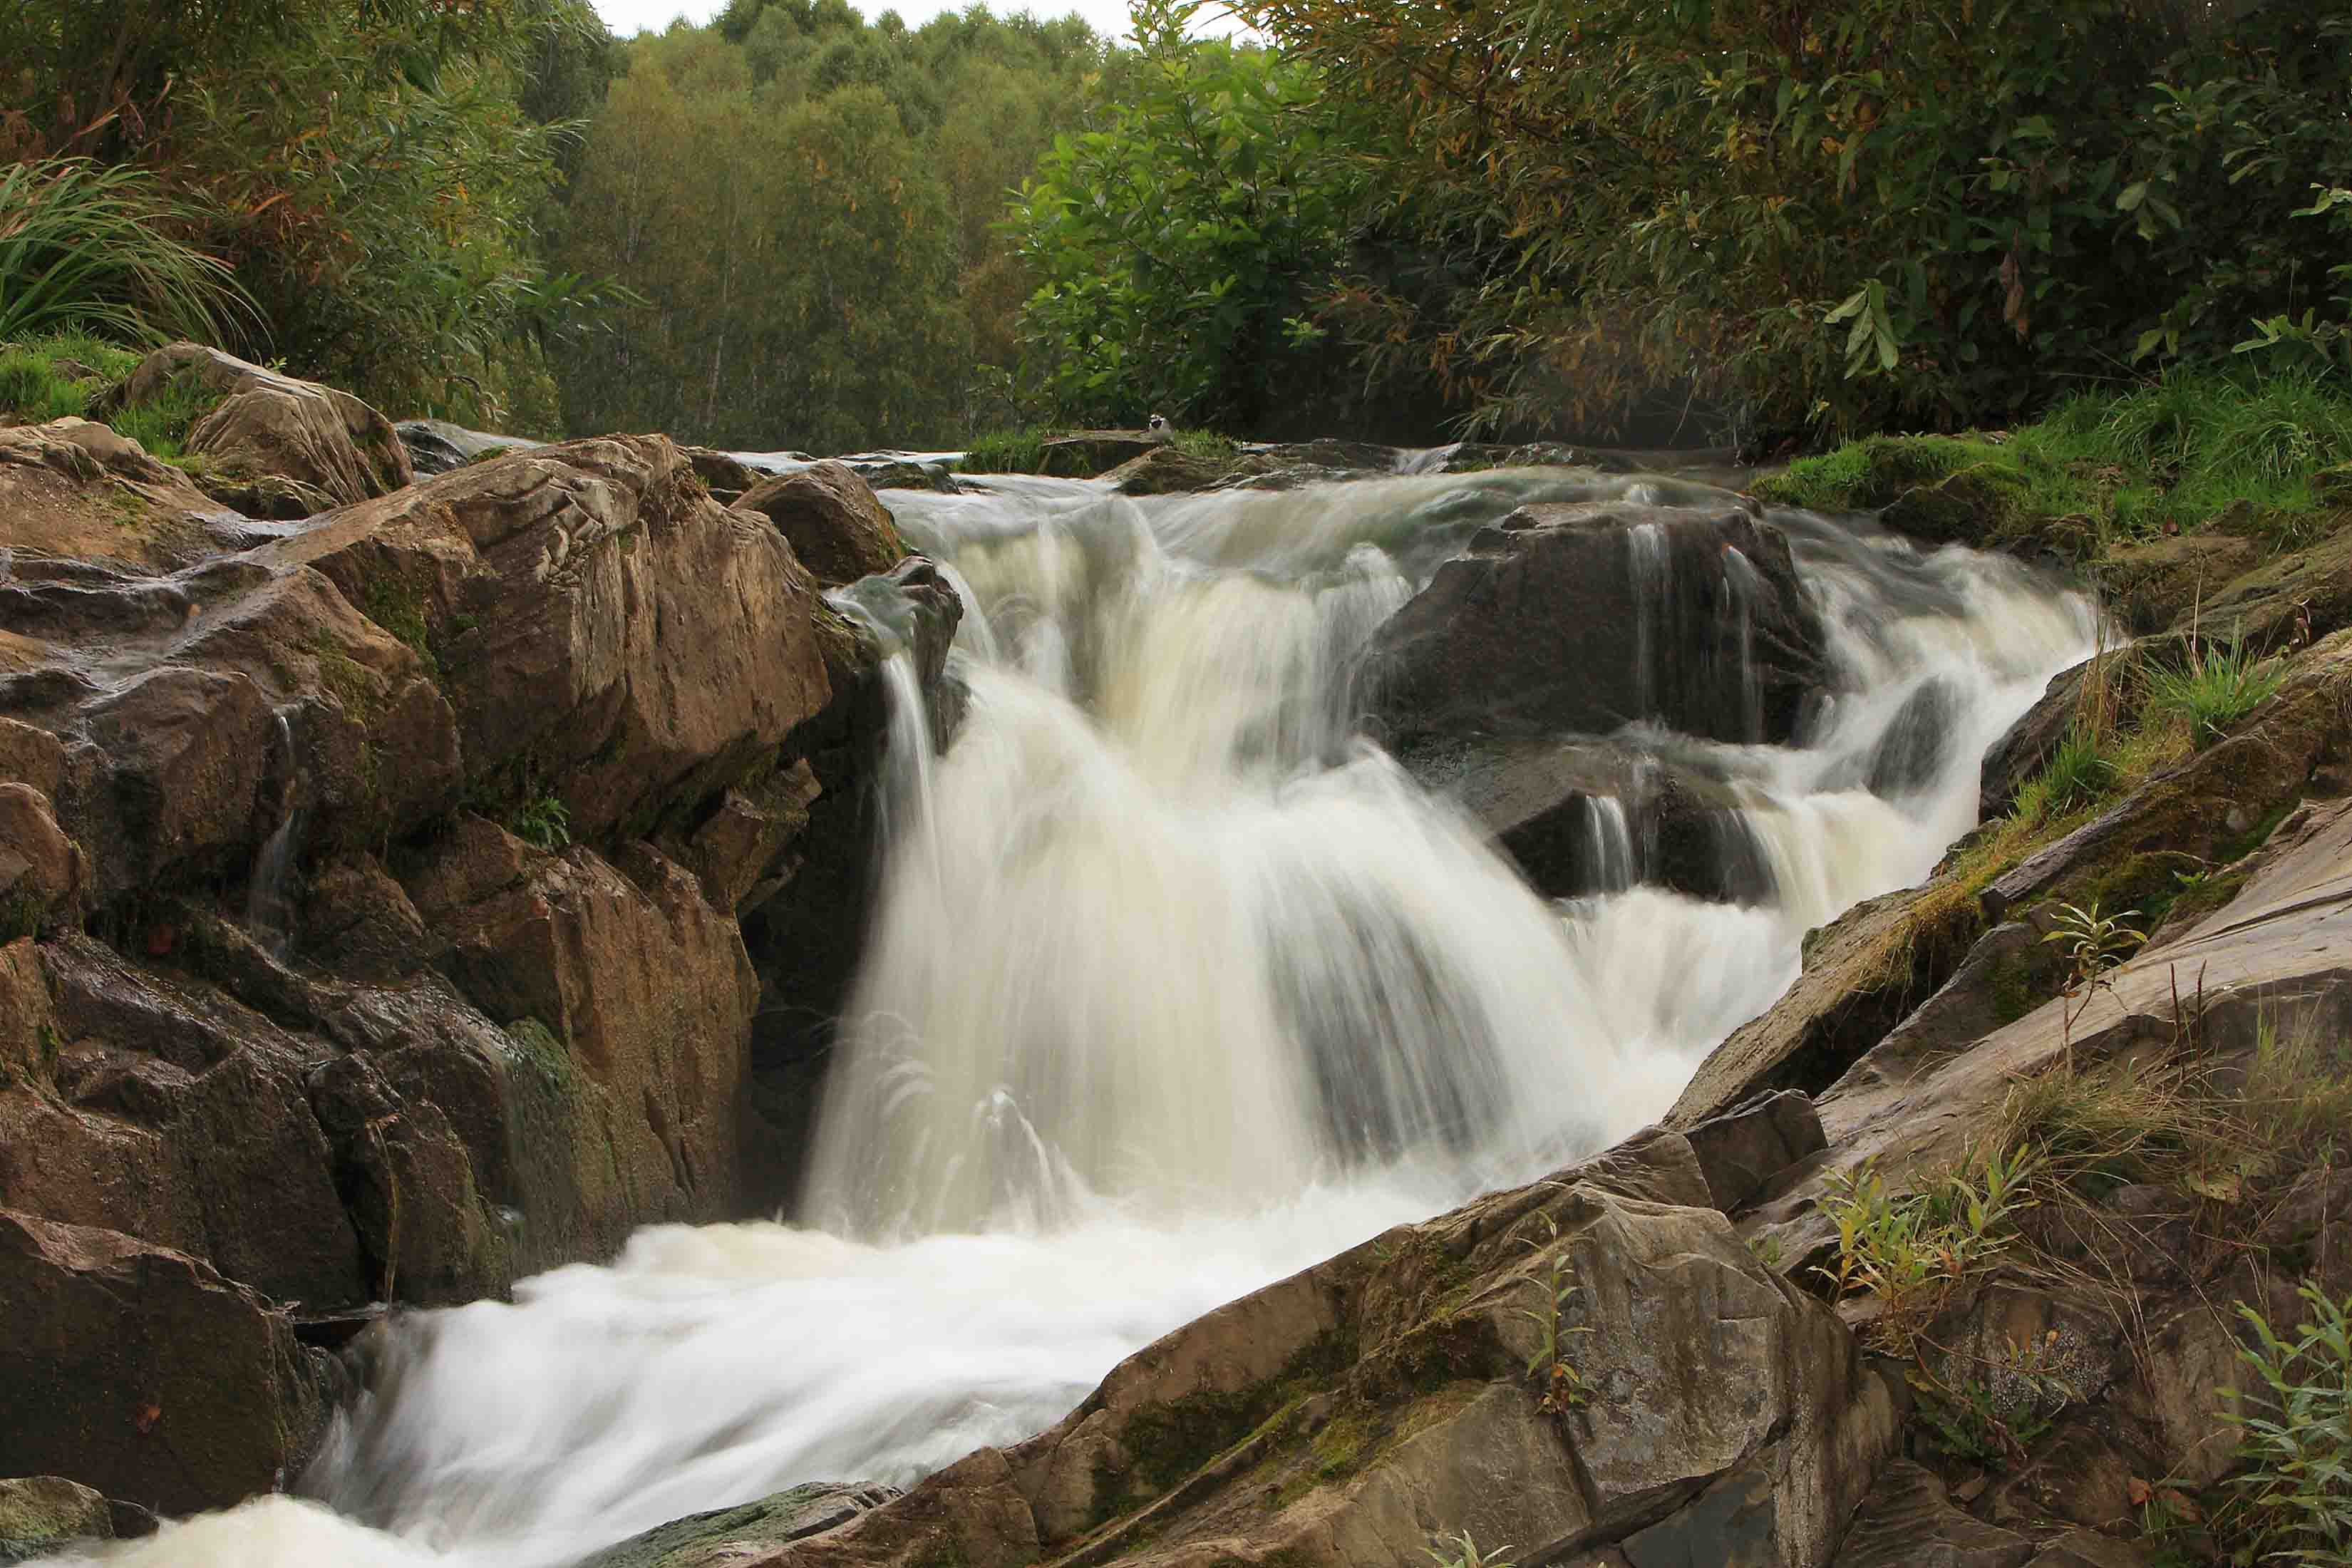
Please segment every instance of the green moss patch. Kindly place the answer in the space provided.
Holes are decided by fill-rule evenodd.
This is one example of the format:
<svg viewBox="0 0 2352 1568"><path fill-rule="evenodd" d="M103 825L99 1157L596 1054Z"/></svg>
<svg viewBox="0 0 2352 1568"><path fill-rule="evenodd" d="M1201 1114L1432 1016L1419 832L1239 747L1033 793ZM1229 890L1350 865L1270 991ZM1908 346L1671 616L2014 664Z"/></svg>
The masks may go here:
<svg viewBox="0 0 2352 1568"><path fill-rule="evenodd" d="M1759 480L1755 491L1765 500L1822 511L1887 510L1889 523L1934 542L1992 545L2032 542L2084 559L2121 543L2200 528L2241 533L2279 549L2300 544L2326 531L2352 486L2342 475L2352 459L2352 395L2340 383L2298 374L2254 376L2182 374L2127 390L2089 392L2063 400L2040 423L2006 433L1877 437L1853 442Z"/></svg>

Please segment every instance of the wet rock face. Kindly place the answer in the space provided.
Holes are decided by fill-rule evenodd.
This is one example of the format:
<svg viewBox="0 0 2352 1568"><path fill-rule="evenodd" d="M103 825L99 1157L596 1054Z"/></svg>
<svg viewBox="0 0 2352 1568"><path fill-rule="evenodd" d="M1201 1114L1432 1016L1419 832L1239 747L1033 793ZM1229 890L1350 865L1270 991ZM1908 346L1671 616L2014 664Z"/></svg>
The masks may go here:
<svg viewBox="0 0 2352 1568"><path fill-rule="evenodd" d="M35 1477L0 1480L0 1563L11 1563L51 1552L70 1543L111 1540L116 1534L107 1500L93 1489L57 1477Z"/></svg>
<svg viewBox="0 0 2352 1568"><path fill-rule="evenodd" d="M1537 1186L1497 1194L1427 1225L1405 1227L1213 1312L1129 1358L1059 1426L1011 1449L984 1449L841 1528L744 1559L769 1568L952 1559L988 1568L1037 1560L1330 1564L1401 1561L1435 1531L1465 1529L1481 1543L1512 1542L1532 1561L1822 1564L1895 1435L1895 1400L1827 1310L1776 1279L1734 1241L1691 1144L1675 1134L1649 1134Z"/></svg>
<svg viewBox="0 0 2352 1568"><path fill-rule="evenodd" d="M728 1568L762 1551L833 1530L868 1510L900 1496L896 1489L885 1486L814 1483L792 1488L746 1504L689 1516L648 1531L595 1554L580 1568Z"/></svg>
<svg viewBox="0 0 2352 1568"><path fill-rule="evenodd" d="M226 1280L207 1263L116 1234L0 1211L0 1299L9 1302L9 1333L0 1337L0 1387L7 1390L8 1420L0 1423L0 1472L68 1475L100 1491L173 1513L219 1507L271 1488L303 1457L324 1413L331 1379L323 1359L298 1345L290 1323L254 1291Z"/></svg>
<svg viewBox="0 0 2352 1568"><path fill-rule="evenodd" d="M766 517L791 545L795 555L824 585L835 586L888 571L908 553L890 514L863 480L843 462L826 460L757 483L734 503L735 509Z"/></svg>
<svg viewBox="0 0 2352 1568"><path fill-rule="evenodd" d="M887 739L880 644L846 626L770 517L719 506L679 449L657 437L529 449L412 486L343 404L208 354L164 357L159 374L224 377L222 413L293 403L322 444L334 418L359 467L299 480L365 498L289 526L140 535L108 519L118 491L194 510L213 504L102 426L1 433L0 697L0 1288L15 1343L0 1350L0 1473L54 1471L140 1503L182 1512L266 1489L307 1445L320 1401L316 1369L294 1340L383 1301L442 1304L501 1294L519 1276L610 1252L640 1224L740 1217L798 1151L765 1135L746 1157L755 1099L790 1131L813 1079L755 1095L751 1062L755 1007L816 1013L855 965L871 837L865 803ZM903 604L921 679L937 686L959 605L934 571L892 546L892 576L868 591ZM888 517L845 468L801 533L811 556L857 565ZM770 971L754 969L738 920L766 912ZM29 495L64 500L30 518L5 509Z"/></svg>
<svg viewBox="0 0 2352 1568"><path fill-rule="evenodd" d="M1493 833L1496 841L1538 890L1552 897L1581 897L1648 882L1711 901L1754 903L1770 899L1777 888L1768 858L1731 786L1700 757L1679 764L1596 740L1541 741L1502 740L1409 752L1403 760L1426 788L1455 797Z"/></svg>
<svg viewBox="0 0 2352 1568"><path fill-rule="evenodd" d="M1684 733L1711 740L1786 742L1795 734L1808 698L1829 680L1821 619L1797 578L1784 535L1749 513L1595 502L1527 506L1475 537L1469 555L1443 565L1430 584L1377 633L1370 658L1378 717L1400 744L1437 737L1606 734L1637 720L1653 719Z"/></svg>

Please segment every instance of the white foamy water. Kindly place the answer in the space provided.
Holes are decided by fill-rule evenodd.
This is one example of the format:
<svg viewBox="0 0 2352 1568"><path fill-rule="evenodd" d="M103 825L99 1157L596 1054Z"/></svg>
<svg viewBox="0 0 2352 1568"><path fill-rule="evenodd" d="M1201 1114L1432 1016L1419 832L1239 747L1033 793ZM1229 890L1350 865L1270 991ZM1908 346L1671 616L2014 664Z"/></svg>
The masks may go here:
<svg viewBox="0 0 2352 1568"><path fill-rule="evenodd" d="M880 911L825 1096L799 1224L651 1228L609 1267L574 1266L521 1284L514 1300L402 1319L370 1395L342 1416L304 1488L339 1511L279 1500L173 1527L121 1560L141 1563L562 1566L641 1529L811 1479L910 1481L981 1444L1012 1442L1055 1421L1124 1355L1201 1312L1372 1235L1597 1148L1657 1115L1706 1050L1794 977L1801 935L1859 900L1918 879L1974 818L1980 752L2093 638L2090 612L2005 560L1910 547L1803 515L1780 517L1829 626L1842 687L1794 748L1712 745L1637 729L1622 739L1727 781L1776 892L1754 906L1706 903L1643 885L1554 906L1532 894L1464 816L1352 734L1364 641L1476 527L1528 499L1722 501L1701 487L1543 468L1131 501L1081 482L1012 479L973 495L892 494L902 528L936 556L970 606L954 660L971 705L955 746L896 777ZM1599 811L1592 828L1615 881L1639 859L1623 812ZM1666 627L1629 626L1626 655L1655 669ZM1911 764L1870 782L1891 730L1911 736ZM1636 557L1663 593L1664 552Z"/></svg>

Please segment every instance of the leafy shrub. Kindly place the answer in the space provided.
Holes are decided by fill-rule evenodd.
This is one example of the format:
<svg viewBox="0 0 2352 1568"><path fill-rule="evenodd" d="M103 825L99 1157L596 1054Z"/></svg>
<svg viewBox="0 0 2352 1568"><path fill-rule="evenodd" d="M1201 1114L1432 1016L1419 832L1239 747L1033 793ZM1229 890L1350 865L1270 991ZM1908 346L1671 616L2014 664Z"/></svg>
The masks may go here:
<svg viewBox="0 0 2352 1568"><path fill-rule="evenodd" d="M1902 0L1846 0L1802 8L1693 0L1462 0L1441 7L1392 0L1248 0L1242 16L1325 68L1334 91L1384 115L1393 134L1364 150L1383 176L1446 208L1462 234L1508 237L1506 250L1439 315L1405 329L1432 361L1484 363L1497 377L1484 422L1611 419L1660 387L1697 393L1750 430L1848 433L1894 426L1949 428L2027 410L2061 377L2110 380L2126 365L2224 360L2252 321L2303 309L2344 254L2336 214L2312 215L2314 177L2352 163L2352 126L2339 108L2352 78L2352 21L2340 5L2189 6L2130 0L1990 0L1962 19Z"/></svg>
<svg viewBox="0 0 2352 1568"><path fill-rule="evenodd" d="M1045 363L1048 389L1068 418L1139 420L1150 410L1208 426L1257 428L1272 411L1275 390L1313 357L1321 336L1313 311L1342 266L1360 182L1356 148L1343 144L1313 69L1272 52L1219 40L1186 39L1200 0L1140 0L1133 11L1140 54L1128 101L1113 107L1101 127L1056 139L1007 217L1040 286L1022 311L1024 335Z"/></svg>
<svg viewBox="0 0 2352 1568"><path fill-rule="evenodd" d="M1873 1164L1833 1176L1820 1205L1838 1229L1839 1251L1834 1269L1827 1271L1836 1295L1868 1294L1877 1298L1883 1310L1866 1331L1888 1353L1905 1354L1954 1285L2004 1249L2012 1235L2015 1213L2033 1201L2024 1194L2036 1158L2022 1149L2005 1155L1997 1149L1985 1152L1974 1173L1953 1172L1906 1194L1892 1191Z"/></svg>
<svg viewBox="0 0 2352 1568"><path fill-rule="evenodd" d="M2336 1565L2352 1564L2352 1312L2307 1280L2298 1291L2311 1313L2291 1341L2280 1335L2259 1310L2242 1303L2239 1310L2258 1342L2241 1355L2258 1381L2249 1400L2226 1416L2241 1432L2237 1457L2245 1468L2231 1483L2251 1504L2242 1520L2253 1562Z"/></svg>

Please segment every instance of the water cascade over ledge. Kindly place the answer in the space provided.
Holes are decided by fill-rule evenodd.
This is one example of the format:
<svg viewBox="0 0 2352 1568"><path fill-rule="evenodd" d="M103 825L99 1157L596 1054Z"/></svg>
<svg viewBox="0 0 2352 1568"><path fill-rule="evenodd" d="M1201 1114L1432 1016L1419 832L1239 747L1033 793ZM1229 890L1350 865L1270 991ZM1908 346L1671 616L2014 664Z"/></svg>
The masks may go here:
<svg viewBox="0 0 2352 1568"><path fill-rule="evenodd" d="M394 1325L373 1388L344 1414L301 1489L336 1511L277 1499L175 1528L127 1553L128 1563L467 1564L561 1568L639 1530L811 1479L909 1482L981 1444L1013 1442L1057 1419L1122 1357L1192 1316L1370 1236L1591 1151L1657 1116L1714 1043L1770 1004L1796 973L1801 936L1861 899L1919 880L1975 819L1981 752L2095 637L2090 608L2004 558L1937 552L1803 513L1773 512L1825 627L1835 679L1792 747L1698 741L1636 723L1620 747L1723 779L1768 894L1707 902L1641 881L1645 848L1619 801L1596 800L1588 822L1596 891L1559 903L1537 896L1466 813L1359 733L1366 644L1475 530L1535 500L1728 505L1726 494L1670 480L1546 468L1129 500L1091 482L991 479L968 494L891 493L900 528L938 561L968 605L951 666L970 699L955 745L929 757L916 682L901 679L888 857L864 969L840 1033L796 1222L647 1229L610 1267L572 1266L523 1283L513 1300L408 1315ZM1638 612L1622 639L1647 682L1680 626ZM1635 578L1666 595L1667 557L1633 529ZM1742 629L1755 566L1740 556L1722 564ZM1752 667L1719 672L1756 709Z"/></svg>

